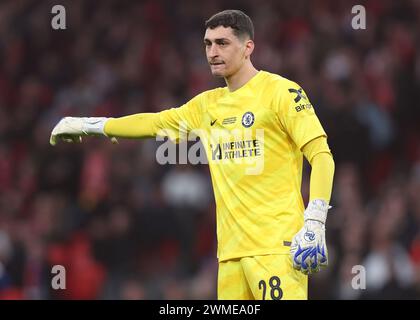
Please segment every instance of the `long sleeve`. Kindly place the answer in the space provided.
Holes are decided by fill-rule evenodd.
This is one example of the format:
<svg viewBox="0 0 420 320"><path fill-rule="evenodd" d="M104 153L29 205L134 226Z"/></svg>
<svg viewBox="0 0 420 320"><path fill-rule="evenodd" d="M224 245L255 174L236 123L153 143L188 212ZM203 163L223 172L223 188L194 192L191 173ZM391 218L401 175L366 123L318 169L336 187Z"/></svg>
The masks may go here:
<svg viewBox="0 0 420 320"><path fill-rule="evenodd" d="M305 156L311 165L310 188L310 201L316 199L321 199L329 203L331 197L335 164L330 150L325 137L319 137L312 140L305 145L302 150Z"/></svg>
<svg viewBox="0 0 420 320"><path fill-rule="evenodd" d="M104 131L107 136L115 137L128 138L141 138L154 137L157 133L157 129L159 121L159 113L140 113L139 114L135 114L118 118L110 118L106 123L104 127Z"/></svg>
<svg viewBox="0 0 420 320"><path fill-rule="evenodd" d="M117 118L111 118L105 123L104 130L105 134L110 137L133 138L146 138L158 136L168 137L175 142L185 139L190 131L199 127L201 120L201 107L204 94L200 94L189 101L185 104L177 108L172 108L156 113L140 113Z"/></svg>

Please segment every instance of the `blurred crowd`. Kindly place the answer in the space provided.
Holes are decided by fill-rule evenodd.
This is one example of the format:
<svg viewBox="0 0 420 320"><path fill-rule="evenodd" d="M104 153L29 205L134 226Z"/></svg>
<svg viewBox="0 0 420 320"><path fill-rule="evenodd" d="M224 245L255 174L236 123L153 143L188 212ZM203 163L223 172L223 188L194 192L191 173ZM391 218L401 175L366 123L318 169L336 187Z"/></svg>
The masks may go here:
<svg viewBox="0 0 420 320"><path fill-rule="evenodd" d="M155 112L183 104L199 92L225 84L211 77L202 43L205 20L220 10L236 8L244 10L254 21L256 33L253 61L257 68L280 74L299 83L307 92L326 131L336 164L334 186L327 226L327 239L330 261L328 268L310 278L309 295L310 299L420 299L420 105L420 2L383 0L357 1L332 0L232 1L102 1L84 0L60 1L66 10L66 30L52 30L51 25L53 1L0 1L0 299L215 299L217 283L215 208L207 165L159 165L155 155L161 142L150 140L121 140L115 146L106 138L89 137L81 144L60 144L54 148L49 145L49 134L62 116L120 116L141 112ZM353 30L351 8L356 3L366 7L366 30ZM51 286L53 265L64 265L66 272L66 290L54 290ZM308 201L310 168L306 162L302 191Z"/></svg>

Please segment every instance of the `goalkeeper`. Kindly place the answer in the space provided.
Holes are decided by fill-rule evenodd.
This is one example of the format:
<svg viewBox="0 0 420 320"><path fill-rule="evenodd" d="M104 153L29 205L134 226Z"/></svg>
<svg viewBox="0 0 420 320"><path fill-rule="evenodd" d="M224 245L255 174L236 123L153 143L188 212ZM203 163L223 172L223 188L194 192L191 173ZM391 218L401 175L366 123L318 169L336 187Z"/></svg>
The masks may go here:
<svg viewBox="0 0 420 320"><path fill-rule="evenodd" d="M334 162L327 141L327 136L305 91L296 83L276 74L256 69L251 62L251 56L254 49L254 30L252 20L240 10L226 10L213 15L205 24L204 47L212 75L225 78L226 86L203 92L181 106L156 113L140 113L117 118L85 118L67 117L62 119L52 131L50 142L53 146L60 140L73 142L80 141L84 135L101 135L111 138L139 138L165 136L176 142L182 140L191 132L197 133L206 151L215 195L218 245L217 254L219 263L218 278L218 299L307 299L308 274L317 272L329 262L325 236L325 227L331 194L334 171ZM311 165L309 202L305 210L301 194L303 155ZM258 163L258 170L250 172L248 163Z"/></svg>

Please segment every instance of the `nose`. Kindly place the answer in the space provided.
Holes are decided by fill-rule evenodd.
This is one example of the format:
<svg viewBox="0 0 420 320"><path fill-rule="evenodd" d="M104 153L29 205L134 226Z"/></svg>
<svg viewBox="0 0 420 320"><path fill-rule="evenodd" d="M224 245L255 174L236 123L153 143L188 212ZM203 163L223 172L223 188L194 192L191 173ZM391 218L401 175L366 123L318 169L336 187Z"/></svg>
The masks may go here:
<svg viewBox="0 0 420 320"><path fill-rule="evenodd" d="M211 58L217 57L218 55L218 53L217 46L213 44L210 47L209 45L208 52L208 56Z"/></svg>

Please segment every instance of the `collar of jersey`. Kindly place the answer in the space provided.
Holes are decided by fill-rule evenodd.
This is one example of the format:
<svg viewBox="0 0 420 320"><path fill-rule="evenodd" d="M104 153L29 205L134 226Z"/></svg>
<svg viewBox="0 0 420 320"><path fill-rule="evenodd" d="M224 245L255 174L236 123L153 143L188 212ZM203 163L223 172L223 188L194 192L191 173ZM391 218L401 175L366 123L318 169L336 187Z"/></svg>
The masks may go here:
<svg viewBox="0 0 420 320"><path fill-rule="evenodd" d="M253 76L249 81L239 88L233 91L229 91L228 87L226 85L225 89L227 96L230 96L235 95L248 89L249 88L251 88L254 83L259 79L264 72L263 70L259 70L256 75Z"/></svg>

